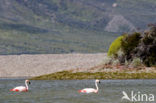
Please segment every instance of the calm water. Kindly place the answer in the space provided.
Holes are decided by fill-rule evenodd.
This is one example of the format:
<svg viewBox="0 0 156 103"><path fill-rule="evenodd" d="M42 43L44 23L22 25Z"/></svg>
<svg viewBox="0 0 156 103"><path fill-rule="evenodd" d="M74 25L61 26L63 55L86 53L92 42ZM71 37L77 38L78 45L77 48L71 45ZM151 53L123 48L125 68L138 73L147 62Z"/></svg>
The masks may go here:
<svg viewBox="0 0 156 103"><path fill-rule="evenodd" d="M141 93L154 94L156 97L156 80L101 80L101 84L99 86L100 89L98 94L81 94L77 92L79 89L83 89L85 87L91 87L95 88L94 81L94 80L69 80L45 81L39 81L41 80L35 81L31 81L31 85L29 86L30 90L29 92L23 93L11 92L8 90L16 86L24 85L24 80L22 79L0 79L0 103L132 103L125 100L121 102L122 92L123 91L127 92L129 95L131 91L135 91L137 93L139 90ZM139 103L156 103L154 102L136 102ZM155 100L156 102L156 98L155 96Z"/></svg>

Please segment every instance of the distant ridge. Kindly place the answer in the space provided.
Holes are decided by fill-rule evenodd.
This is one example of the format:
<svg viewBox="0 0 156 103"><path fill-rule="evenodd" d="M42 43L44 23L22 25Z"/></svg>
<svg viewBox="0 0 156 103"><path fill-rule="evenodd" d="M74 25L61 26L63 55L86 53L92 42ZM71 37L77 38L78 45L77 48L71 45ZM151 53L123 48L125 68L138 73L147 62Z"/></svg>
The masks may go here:
<svg viewBox="0 0 156 103"><path fill-rule="evenodd" d="M74 53L72 52L88 53L107 52L109 46L112 41L118 36L125 32L133 31L136 28L145 29L147 24L156 22L156 14L152 11L156 11L156 1L152 0L0 0L0 54L6 54L4 55L13 54L40 54L63 53Z"/></svg>

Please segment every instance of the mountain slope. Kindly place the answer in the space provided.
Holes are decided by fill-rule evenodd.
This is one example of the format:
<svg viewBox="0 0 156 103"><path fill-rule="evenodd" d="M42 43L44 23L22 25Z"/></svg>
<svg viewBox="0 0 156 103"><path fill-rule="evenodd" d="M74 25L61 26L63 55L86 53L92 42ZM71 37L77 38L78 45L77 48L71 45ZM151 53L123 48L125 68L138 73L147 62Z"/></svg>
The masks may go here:
<svg viewBox="0 0 156 103"><path fill-rule="evenodd" d="M137 28L145 29L147 24L156 21L155 16L156 14L152 11L156 10L156 2L153 0L135 0L131 1L125 0L67 0L1 0L0 3L0 54L19 54L28 53L32 54L41 53L63 53L80 52L87 53L106 52L108 48L110 43L119 35L123 32L133 31ZM116 4L116 7L111 5Z"/></svg>

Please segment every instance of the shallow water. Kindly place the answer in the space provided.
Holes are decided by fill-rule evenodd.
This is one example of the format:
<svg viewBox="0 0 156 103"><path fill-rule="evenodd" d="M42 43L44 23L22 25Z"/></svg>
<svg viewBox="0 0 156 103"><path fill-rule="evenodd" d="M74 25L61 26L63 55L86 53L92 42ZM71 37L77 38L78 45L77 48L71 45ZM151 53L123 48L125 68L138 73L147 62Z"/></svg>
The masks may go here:
<svg viewBox="0 0 156 103"><path fill-rule="evenodd" d="M91 87L95 88L94 81L95 80L66 80L46 81L39 80L35 81L36 80L31 81L31 85L29 85L29 91L24 93L10 92L9 90L16 86L24 85L24 80L22 79L0 79L0 103L134 103L127 100L125 100L121 101L122 95L123 97L122 91L125 91L129 96L131 91L145 93L149 94L153 94L156 96L156 80L101 80L101 84L99 84L99 93L95 94L81 94L77 92L79 89L83 89L85 87ZM155 98L155 102L134 102L137 103L156 103L156 97Z"/></svg>

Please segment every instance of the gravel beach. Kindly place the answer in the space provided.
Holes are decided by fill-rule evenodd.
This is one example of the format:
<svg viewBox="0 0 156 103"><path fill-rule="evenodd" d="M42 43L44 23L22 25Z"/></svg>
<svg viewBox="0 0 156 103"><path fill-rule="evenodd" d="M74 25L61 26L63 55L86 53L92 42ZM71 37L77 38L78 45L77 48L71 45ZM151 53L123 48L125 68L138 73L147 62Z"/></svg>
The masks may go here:
<svg viewBox="0 0 156 103"><path fill-rule="evenodd" d="M0 78L4 78L19 77L29 77L52 73L64 70L77 69L87 69L96 66L101 63L106 55L107 54L102 53L99 53L95 54L48 54L30 55L6 55L8 56L2 55L0 57Z"/></svg>

